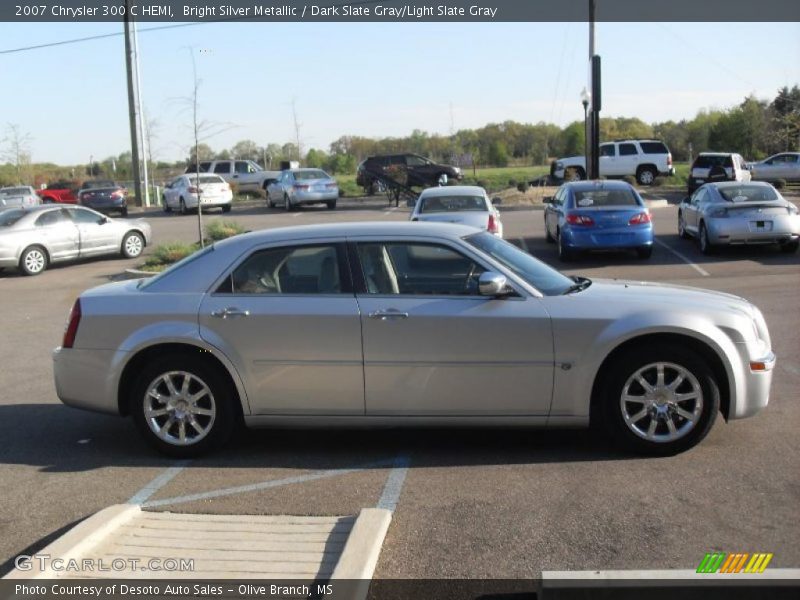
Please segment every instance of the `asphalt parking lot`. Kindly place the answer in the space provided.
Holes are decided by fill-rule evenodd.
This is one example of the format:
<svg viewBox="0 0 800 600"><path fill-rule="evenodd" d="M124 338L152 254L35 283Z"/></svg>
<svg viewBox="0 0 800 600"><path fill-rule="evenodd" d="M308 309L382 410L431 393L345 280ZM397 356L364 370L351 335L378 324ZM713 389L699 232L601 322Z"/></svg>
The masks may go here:
<svg viewBox="0 0 800 600"><path fill-rule="evenodd" d="M769 407L758 417L726 424L720 418L708 438L696 448L677 457L650 459L627 456L582 432L522 430L250 431L219 454L186 463L175 463L152 452L128 420L91 414L65 407L55 398L50 352L59 343L68 310L81 290L104 283L138 261L100 260L55 267L31 279L7 270L1 273L0 418L0 576L13 567L13 557L41 547L75 523L110 504L146 499L154 510L221 513L324 515L356 514L360 508L396 502L396 509L375 574L379 578L526 578L551 569L695 568L706 552L773 552L775 567L800 567L800 435L800 401L800 321L797 298L800 280L800 257L768 248L733 249L712 257L702 256L693 243L676 236L676 206L652 210L658 239L651 261L640 261L632 255L596 255L568 265L568 274L677 283L729 292L751 299L765 313L778 359ZM251 229L329 221L406 219L408 209L344 203L335 211L313 208L290 214L257 206L237 207L226 216ZM554 246L545 242L541 210L504 211L505 238L561 269ZM194 239L197 217L148 213L156 242Z"/></svg>

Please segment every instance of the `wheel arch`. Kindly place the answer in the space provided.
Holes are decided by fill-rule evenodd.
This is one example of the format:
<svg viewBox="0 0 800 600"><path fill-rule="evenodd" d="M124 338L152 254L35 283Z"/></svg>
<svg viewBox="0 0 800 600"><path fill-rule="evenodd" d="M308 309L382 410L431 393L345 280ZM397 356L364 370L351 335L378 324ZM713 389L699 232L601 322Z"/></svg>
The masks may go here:
<svg viewBox="0 0 800 600"><path fill-rule="evenodd" d="M137 350L125 364L121 373L117 387L117 406L119 414L127 417L129 413L128 400L128 394L137 374L146 363L160 356L167 354L198 354L213 362L230 385L232 390L236 395L236 404L240 417L249 412L247 405L247 397L238 375L225 357L219 355L216 349L187 341L167 342L153 344Z"/></svg>
<svg viewBox="0 0 800 600"><path fill-rule="evenodd" d="M667 332L662 333L647 333L621 342L609 352L595 373L591 390L590 403L590 422L596 421L598 408L602 400L602 391L606 376L610 369L610 365L625 353L638 347L651 347L655 344L664 343L669 343L689 348L701 356L709 365L719 386L720 398L720 411L728 422L731 408L731 391L734 383L725 362L715 347L701 339L687 334Z"/></svg>
<svg viewBox="0 0 800 600"><path fill-rule="evenodd" d="M143 241L143 246L147 248L147 238L144 232L140 228L132 227L125 232L122 237L121 242L122 243L127 235L131 233L136 233L140 235Z"/></svg>

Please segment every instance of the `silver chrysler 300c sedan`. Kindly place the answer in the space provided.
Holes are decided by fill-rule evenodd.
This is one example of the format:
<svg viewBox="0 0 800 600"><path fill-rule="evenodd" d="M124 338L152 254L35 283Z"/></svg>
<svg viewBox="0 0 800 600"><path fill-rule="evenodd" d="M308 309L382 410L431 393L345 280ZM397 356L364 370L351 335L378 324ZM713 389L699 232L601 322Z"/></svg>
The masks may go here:
<svg viewBox="0 0 800 600"><path fill-rule="evenodd" d="M695 445L707 434L720 410L727 420L751 416L767 405L775 358L762 312L741 297L685 287L567 277L494 235L461 225L430 223L345 223L258 231L218 242L151 279L113 283L88 290L74 303L61 346L53 352L57 394L66 405L130 417L158 450L177 456L193 456L228 441L240 421L252 426L516 425L557 427L598 426L630 449L649 454L674 454Z"/></svg>

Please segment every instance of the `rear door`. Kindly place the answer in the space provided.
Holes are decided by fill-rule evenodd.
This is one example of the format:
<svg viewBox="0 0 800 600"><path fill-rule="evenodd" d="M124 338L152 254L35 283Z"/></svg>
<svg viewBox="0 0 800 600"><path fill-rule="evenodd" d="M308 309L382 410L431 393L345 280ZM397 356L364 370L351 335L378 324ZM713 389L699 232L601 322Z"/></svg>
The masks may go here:
<svg viewBox="0 0 800 600"><path fill-rule="evenodd" d="M640 162L640 155L636 144L628 142L618 144L618 150L619 154L616 167L617 171L616 175L622 176L629 175L636 175L637 169Z"/></svg>
<svg viewBox="0 0 800 600"><path fill-rule="evenodd" d="M363 332L366 411L368 415L441 416L474 416L545 415L549 412L553 381L553 345L550 319L538 298L520 296L503 299L488 298L477 294L477 277L487 268L452 244L404 238L393 241L356 240L351 255L364 279L358 298Z"/></svg>
<svg viewBox="0 0 800 600"><path fill-rule="evenodd" d="M51 260L77 258L80 251L80 238L78 229L69 216L66 209L48 210L37 218L35 222L37 237L40 237L47 250Z"/></svg>
<svg viewBox="0 0 800 600"><path fill-rule="evenodd" d="M201 335L210 343L221 349L235 364L245 382L252 412L256 415L364 415L362 342L359 309L353 292L343 242L315 242L275 245L254 250L244 257L202 302L199 312Z"/></svg>

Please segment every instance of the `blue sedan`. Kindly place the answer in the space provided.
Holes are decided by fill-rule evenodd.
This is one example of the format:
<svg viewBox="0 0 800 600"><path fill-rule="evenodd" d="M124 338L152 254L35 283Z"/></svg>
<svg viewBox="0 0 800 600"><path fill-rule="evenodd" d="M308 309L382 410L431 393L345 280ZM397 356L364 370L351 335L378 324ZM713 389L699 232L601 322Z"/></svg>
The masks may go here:
<svg viewBox="0 0 800 600"><path fill-rule="evenodd" d="M634 187L624 181L596 181L570 182L561 186L553 197L545 198L545 233L547 241L557 243L560 258L565 261L572 260L580 251L634 250L639 258L646 259L651 256L654 236L651 216L642 199Z"/></svg>

